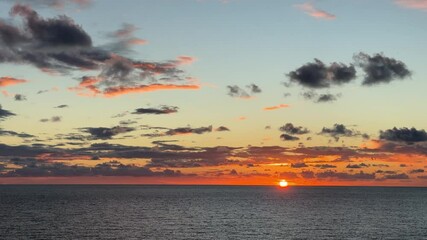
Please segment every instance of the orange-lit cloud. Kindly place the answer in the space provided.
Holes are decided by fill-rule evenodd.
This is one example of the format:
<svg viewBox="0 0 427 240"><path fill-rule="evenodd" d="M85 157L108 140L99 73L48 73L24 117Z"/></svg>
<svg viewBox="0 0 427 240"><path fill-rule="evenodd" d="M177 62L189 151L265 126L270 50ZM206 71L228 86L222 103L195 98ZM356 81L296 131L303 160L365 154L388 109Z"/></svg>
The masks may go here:
<svg viewBox="0 0 427 240"><path fill-rule="evenodd" d="M395 3L403 7L415 9L423 10L427 11L427 0L396 0Z"/></svg>
<svg viewBox="0 0 427 240"><path fill-rule="evenodd" d="M184 85L164 84L153 84L149 85L142 85L131 87L114 87L108 88L103 92L103 96L106 97L114 97L130 93L139 93L156 91L165 90L196 90L200 89L200 85Z"/></svg>
<svg viewBox="0 0 427 240"><path fill-rule="evenodd" d="M309 3L306 3L297 5L295 6L298 8L307 14L315 18L321 19L332 20L336 18L336 16L332 14L322 10L316 8L313 4Z"/></svg>
<svg viewBox="0 0 427 240"><path fill-rule="evenodd" d="M6 76L7 77L0 77L0 87L4 87L12 85L20 84L22 83L26 83L27 81L28 80L18 79L14 78Z"/></svg>
<svg viewBox="0 0 427 240"><path fill-rule="evenodd" d="M191 64L197 60L196 58L189 56L179 56L177 57L178 65L184 65Z"/></svg>
<svg viewBox="0 0 427 240"><path fill-rule="evenodd" d="M290 106L287 104L280 104L280 105L268 107L263 108L263 110L267 111L280 109L283 108L287 108Z"/></svg>
<svg viewBox="0 0 427 240"><path fill-rule="evenodd" d="M143 45L148 44L148 41L143 39L135 38L131 39L130 38L127 42L128 44L135 45Z"/></svg>
<svg viewBox="0 0 427 240"><path fill-rule="evenodd" d="M72 87L68 88L68 90L76 92L80 96L95 96L101 93L101 91L94 85L97 83L101 81L102 79L95 77L83 77L82 81L81 81L77 87Z"/></svg>

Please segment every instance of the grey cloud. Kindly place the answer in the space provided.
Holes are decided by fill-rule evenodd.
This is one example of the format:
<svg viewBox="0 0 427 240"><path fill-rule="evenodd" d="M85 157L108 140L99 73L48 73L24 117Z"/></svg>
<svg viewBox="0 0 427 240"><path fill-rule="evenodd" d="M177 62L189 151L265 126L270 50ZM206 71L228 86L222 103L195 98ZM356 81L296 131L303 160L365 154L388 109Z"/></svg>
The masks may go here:
<svg viewBox="0 0 427 240"><path fill-rule="evenodd" d="M316 101L316 102L320 103L327 102L332 102L337 100L337 95L329 94L320 94L320 95Z"/></svg>
<svg viewBox="0 0 427 240"><path fill-rule="evenodd" d="M426 171L423 169L414 169L409 172L411 174L423 173Z"/></svg>
<svg viewBox="0 0 427 240"><path fill-rule="evenodd" d="M247 87L251 93L261 93L262 91L260 87L254 84L251 84L247 86Z"/></svg>
<svg viewBox="0 0 427 240"><path fill-rule="evenodd" d="M39 47L57 47L66 46L70 47L79 46L86 47L92 45L92 41L88 34L71 20L71 19L64 16L54 19L45 20L39 17L39 15L33 10L25 5L16 4L12 9L10 14L14 15L18 15L24 18L29 32L34 40L38 42Z"/></svg>
<svg viewBox="0 0 427 240"><path fill-rule="evenodd" d="M322 169L335 168L336 168L336 166L331 164L318 164L314 165L314 167Z"/></svg>
<svg viewBox="0 0 427 240"><path fill-rule="evenodd" d="M3 109L1 105L0 106L0 121L6 118L13 116L17 115L7 110Z"/></svg>
<svg viewBox="0 0 427 240"><path fill-rule="evenodd" d="M49 119L47 118L40 119L40 122L46 123L47 122L61 122L62 118L61 116L54 116Z"/></svg>
<svg viewBox="0 0 427 240"><path fill-rule="evenodd" d="M43 18L27 5L16 4L10 11L13 22L7 22L0 19L0 63L25 64L31 65L47 73L52 73L68 74L82 69L99 70L99 81L68 89L75 91L81 96L94 96L98 95L112 97L129 93L136 89L140 90L154 84L161 87L161 84L177 86L187 86L191 89L198 89L198 85L193 83L190 78L183 76L184 72L178 68L181 63L178 59L161 62L149 62L136 60L121 56L105 48L93 46L91 36L70 18L65 16L61 16L54 18ZM18 16L24 21L17 21ZM149 85L140 83L146 81ZM85 94L86 89L91 94ZM82 2L81 0L75 2Z"/></svg>
<svg viewBox="0 0 427 240"><path fill-rule="evenodd" d="M281 134L280 136L280 140L281 139L284 141L296 141L300 139L301 138L297 137L287 134L283 133L285 134Z"/></svg>
<svg viewBox="0 0 427 240"><path fill-rule="evenodd" d="M354 59L357 65L361 67L364 70L365 74L364 80L362 84L367 86L374 85L382 83L388 83L394 80L399 79L404 79L410 77L411 73L404 62L391 58L387 57L382 54L375 54L371 56L362 52L355 55Z"/></svg>
<svg viewBox="0 0 427 240"><path fill-rule="evenodd" d="M0 128L0 136L14 136L22 138L31 138L36 136L30 134L24 133L20 133L13 131L8 130L4 130Z"/></svg>
<svg viewBox="0 0 427 240"><path fill-rule="evenodd" d="M101 139L105 140L106 139L110 139L119 134L126 133L136 130L133 128L120 126L116 126L111 128L101 127L94 127L82 128L80 131L85 132L90 134L92 139L95 140Z"/></svg>
<svg viewBox="0 0 427 240"><path fill-rule="evenodd" d="M359 163L361 164L349 164L345 167L347 168L356 169L368 167L370 166L364 163Z"/></svg>
<svg viewBox="0 0 427 240"><path fill-rule="evenodd" d="M15 94L14 96L14 100L17 101L23 101L27 100L26 96L21 94Z"/></svg>
<svg viewBox="0 0 427 240"><path fill-rule="evenodd" d="M212 126L204 127L194 128L187 126L189 127L183 127L172 129L168 129L167 131L161 132L157 130L153 133L144 134L141 136L152 137L173 136L177 135L190 134L201 134L208 133L213 131L213 127ZM164 128L159 128L162 129L166 129ZM148 129L152 129L154 128L150 128Z"/></svg>
<svg viewBox="0 0 427 240"><path fill-rule="evenodd" d="M13 3L29 4L34 7L47 7L59 10L65 9L66 7L74 5L80 9L85 8L91 5L94 2L91 0L5 0L5 1Z"/></svg>
<svg viewBox="0 0 427 240"><path fill-rule="evenodd" d="M361 134L352 130L347 128L345 125L341 124L333 124L335 125L331 128L327 128L325 127L321 130L320 134L324 135L328 135L332 137L337 141L338 141L340 137L349 137L360 136Z"/></svg>
<svg viewBox="0 0 427 240"><path fill-rule="evenodd" d="M329 66L325 65L321 60L315 59L313 63L308 63L295 70L288 73L289 80L302 86L314 89L324 88L328 88L334 85L341 85L349 82L356 78L356 71L353 65L348 66L342 63L333 63Z"/></svg>
<svg viewBox="0 0 427 240"><path fill-rule="evenodd" d="M400 179L409 179L409 176L408 175L404 173L399 173L401 174L394 174L386 175L385 174L384 179L395 179L393 180Z"/></svg>
<svg viewBox="0 0 427 240"><path fill-rule="evenodd" d="M340 96L341 98L341 94L333 94L327 93L323 94L319 94L313 91L307 91L300 94L307 100L310 100L316 103L323 103L336 101Z"/></svg>
<svg viewBox="0 0 427 240"><path fill-rule="evenodd" d="M245 87L249 90L248 91L236 85L231 85L227 86L228 90L228 95L232 97L245 98L249 98L253 96L254 94L261 93L262 91L258 86L254 84L251 84Z"/></svg>
<svg viewBox="0 0 427 240"><path fill-rule="evenodd" d="M371 180L375 179L375 173L364 173L362 170L361 172L352 174L343 172L339 172L328 170L329 171L321 172L317 173L316 176L318 178L335 178L345 180Z"/></svg>
<svg viewBox="0 0 427 240"><path fill-rule="evenodd" d="M67 108L70 106L63 104L61 105L59 105L53 108Z"/></svg>
<svg viewBox="0 0 427 240"><path fill-rule="evenodd" d="M291 123L286 123L285 125L280 127L279 130L288 134L295 135L299 135L306 134L310 132L308 129L301 126L295 126Z"/></svg>
<svg viewBox="0 0 427 240"><path fill-rule="evenodd" d="M221 126L217 128L216 127L215 131L230 131L230 129L224 126Z"/></svg>
<svg viewBox="0 0 427 240"><path fill-rule="evenodd" d="M165 132L165 135L171 136L173 135L186 134L190 134L192 133L197 134L201 134L209 132L212 132L212 126L207 126L209 127L203 127L195 128L187 127L171 129Z"/></svg>
<svg viewBox="0 0 427 240"><path fill-rule="evenodd" d="M414 128L399 128L394 127L393 129L389 129L384 131L380 131L379 139L396 142L404 142L409 143L422 142L427 141L427 132L424 130L418 130Z"/></svg>
<svg viewBox="0 0 427 240"><path fill-rule="evenodd" d="M299 162L297 163L291 163L291 168L304 168L309 166L304 162Z"/></svg>
<svg viewBox="0 0 427 240"><path fill-rule="evenodd" d="M178 109L180 108L173 106L162 106L159 108L139 108L134 111L133 114L153 114L157 115L162 114L169 114L178 112Z"/></svg>
<svg viewBox="0 0 427 240"><path fill-rule="evenodd" d="M94 167L88 167L76 165L67 165L63 163L42 163L26 165L24 167L7 172L0 175L4 177L39 177L78 176L124 176L147 177L161 176L170 177L176 177L185 176L179 170L175 171L175 170L166 169L162 171L153 171L149 168L145 167L141 167L134 165L126 165L116 161L112 161L106 163L98 164Z"/></svg>

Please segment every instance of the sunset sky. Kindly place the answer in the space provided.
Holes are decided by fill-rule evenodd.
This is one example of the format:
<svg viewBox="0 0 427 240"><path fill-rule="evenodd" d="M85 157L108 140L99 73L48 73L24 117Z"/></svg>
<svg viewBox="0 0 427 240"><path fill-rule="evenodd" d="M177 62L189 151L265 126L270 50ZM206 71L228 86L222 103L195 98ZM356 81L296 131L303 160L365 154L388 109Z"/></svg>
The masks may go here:
<svg viewBox="0 0 427 240"><path fill-rule="evenodd" d="M273 185L286 178L290 185L348 185L427 186L427 93L426 43L427 35L427 0L314 0L310 1L212 0L140 0L0 0L0 184L14 183L185 184L218 184Z"/></svg>

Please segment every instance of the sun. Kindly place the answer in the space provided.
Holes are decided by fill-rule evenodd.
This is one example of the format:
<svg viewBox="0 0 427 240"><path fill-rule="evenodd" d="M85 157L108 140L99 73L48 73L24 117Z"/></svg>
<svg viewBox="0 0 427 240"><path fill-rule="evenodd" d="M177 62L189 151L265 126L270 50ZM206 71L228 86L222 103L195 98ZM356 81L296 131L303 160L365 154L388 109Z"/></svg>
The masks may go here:
<svg viewBox="0 0 427 240"><path fill-rule="evenodd" d="M286 180L282 180L279 182L279 186L282 187L287 187L288 186L288 182Z"/></svg>

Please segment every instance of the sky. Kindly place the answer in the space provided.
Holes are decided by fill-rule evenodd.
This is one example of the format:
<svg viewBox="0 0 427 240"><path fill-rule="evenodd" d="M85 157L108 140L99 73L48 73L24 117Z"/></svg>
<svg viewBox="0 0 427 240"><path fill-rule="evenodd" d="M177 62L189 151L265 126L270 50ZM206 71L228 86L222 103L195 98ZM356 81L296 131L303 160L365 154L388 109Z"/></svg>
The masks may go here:
<svg viewBox="0 0 427 240"><path fill-rule="evenodd" d="M388 186L427 186L427 114L425 110L427 82L427 69L425 65L427 30L427 0L314 0L310 1L212 0L0 0L0 184L213 184L236 185L274 185L284 178L291 185Z"/></svg>

